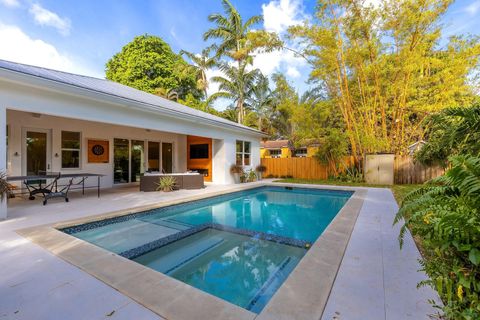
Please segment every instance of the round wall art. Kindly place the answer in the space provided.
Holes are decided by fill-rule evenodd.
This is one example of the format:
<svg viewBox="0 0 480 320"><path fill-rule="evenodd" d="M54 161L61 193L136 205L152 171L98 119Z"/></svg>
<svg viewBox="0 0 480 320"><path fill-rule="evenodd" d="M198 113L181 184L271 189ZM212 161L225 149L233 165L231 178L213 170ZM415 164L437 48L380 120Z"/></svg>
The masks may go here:
<svg viewBox="0 0 480 320"><path fill-rule="evenodd" d="M92 147L92 153L97 156L99 156L103 155L105 151L104 147L98 144L97 144Z"/></svg>
<svg viewBox="0 0 480 320"><path fill-rule="evenodd" d="M108 163L109 161L109 141L107 140L103 140L89 139L88 142L88 162L91 163Z"/></svg>

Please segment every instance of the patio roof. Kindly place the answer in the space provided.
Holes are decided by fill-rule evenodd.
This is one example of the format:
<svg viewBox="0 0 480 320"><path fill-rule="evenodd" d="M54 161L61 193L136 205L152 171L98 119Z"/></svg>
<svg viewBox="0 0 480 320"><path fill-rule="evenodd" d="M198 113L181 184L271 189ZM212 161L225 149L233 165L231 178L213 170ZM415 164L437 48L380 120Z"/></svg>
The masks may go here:
<svg viewBox="0 0 480 320"><path fill-rule="evenodd" d="M86 91L97 99L105 100L105 96L126 100L141 109L183 118L187 117L195 119L202 122L214 124L218 126L245 131L261 136L266 136L260 131L222 118L178 103L113 81L44 68L40 67L17 63L4 60L0 60L0 78L3 71L10 75L25 76L33 80L40 80L40 84L45 87L53 89L52 84L58 84ZM9 79L12 77L5 77Z"/></svg>

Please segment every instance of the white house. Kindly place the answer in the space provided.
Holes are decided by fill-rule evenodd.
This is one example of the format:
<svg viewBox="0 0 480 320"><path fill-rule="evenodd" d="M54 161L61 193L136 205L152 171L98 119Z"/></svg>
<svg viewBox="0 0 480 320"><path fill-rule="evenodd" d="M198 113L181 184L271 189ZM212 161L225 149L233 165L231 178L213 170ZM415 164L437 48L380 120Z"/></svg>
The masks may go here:
<svg viewBox="0 0 480 320"><path fill-rule="evenodd" d="M184 172L188 169L200 170L205 173L207 181L222 184L234 183L229 171L231 166L236 163L253 168L260 163L260 140L264 134L256 130L111 81L73 74L0 60L0 127L7 128L0 131L0 153L7 155L0 158L0 170L6 171L9 176L32 174L38 171L99 173L105 175L102 179L102 187L106 188L129 183L137 183L139 175L148 170L171 172ZM197 154L205 153L204 148L210 148L207 159L189 158L191 144L198 146ZM3 207L0 217L6 217L6 206Z"/></svg>

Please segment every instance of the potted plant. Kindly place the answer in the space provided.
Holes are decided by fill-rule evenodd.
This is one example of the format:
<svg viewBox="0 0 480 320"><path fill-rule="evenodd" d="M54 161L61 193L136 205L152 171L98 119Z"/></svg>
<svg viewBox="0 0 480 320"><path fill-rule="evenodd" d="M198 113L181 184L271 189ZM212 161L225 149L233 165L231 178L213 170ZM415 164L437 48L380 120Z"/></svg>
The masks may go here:
<svg viewBox="0 0 480 320"><path fill-rule="evenodd" d="M230 173L233 175L235 183L240 183L241 181L241 179L240 178L243 173L243 167L239 165L233 164L232 165L230 168Z"/></svg>
<svg viewBox="0 0 480 320"><path fill-rule="evenodd" d="M3 202L5 199L5 197L9 196L10 190L11 192L12 187L7 181L7 174L4 172L0 172L0 202Z"/></svg>
<svg viewBox="0 0 480 320"><path fill-rule="evenodd" d="M240 183L246 183L248 178L248 176L247 172L242 170L242 172L240 176Z"/></svg>
<svg viewBox="0 0 480 320"><path fill-rule="evenodd" d="M261 164L257 166L255 170L256 171L258 180L262 180L262 177L264 173L265 173L267 169L267 167Z"/></svg>
<svg viewBox="0 0 480 320"><path fill-rule="evenodd" d="M254 182L257 178L257 176L254 170L250 170L248 173L247 180L248 178L248 182Z"/></svg>
<svg viewBox="0 0 480 320"><path fill-rule="evenodd" d="M176 179L172 176L166 176L160 178L158 183L156 183L157 185L157 191L161 191L168 192L173 191L174 188L176 184Z"/></svg>

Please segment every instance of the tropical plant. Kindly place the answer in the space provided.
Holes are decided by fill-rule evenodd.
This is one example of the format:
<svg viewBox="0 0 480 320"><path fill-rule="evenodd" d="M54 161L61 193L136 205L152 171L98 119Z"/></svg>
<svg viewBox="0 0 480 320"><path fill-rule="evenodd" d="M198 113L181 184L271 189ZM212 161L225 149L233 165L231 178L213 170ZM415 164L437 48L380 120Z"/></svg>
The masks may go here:
<svg viewBox="0 0 480 320"><path fill-rule="evenodd" d="M0 172L0 202L3 202L10 192L12 188L12 187L9 182L8 184L7 178L7 176L6 172Z"/></svg>
<svg viewBox="0 0 480 320"><path fill-rule="evenodd" d="M246 173L247 181L249 182L253 182L257 179L257 175L254 170L251 170L251 169Z"/></svg>
<svg viewBox="0 0 480 320"><path fill-rule="evenodd" d="M218 13L211 14L208 19L216 25L204 33L204 40L218 40L211 48L216 51L215 58L219 61L223 56L230 60L219 63L219 68L225 76L218 76L211 80L220 84L220 88L218 93L211 96L211 102L221 97L234 101L237 114L236 118L238 123L244 124L247 116L250 123L257 118L255 114L247 114L244 108L251 91L256 86L256 82L259 72L258 70L248 70L248 66L253 63L254 54L257 52L268 52L282 48L282 42L275 33L270 33L263 30L253 30L254 25L262 22L262 16L253 16L244 21L237 9L233 6L229 0L222 0L224 14Z"/></svg>
<svg viewBox="0 0 480 320"><path fill-rule="evenodd" d="M446 166L448 156L455 154L465 154L480 155L480 104L476 103L471 107L458 107L448 108L437 114L430 116L427 121L426 128L426 138L428 142L415 154L415 158L421 162L428 165L435 164L441 164Z"/></svg>
<svg viewBox="0 0 480 320"><path fill-rule="evenodd" d="M178 99L177 101L182 104L198 110L212 114L218 116L223 116L223 114L215 109L213 106L206 101L200 100L196 98L191 94L187 94L185 98L183 99Z"/></svg>
<svg viewBox="0 0 480 320"><path fill-rule="evenodd" d="M212 78L212 81L219 84L219 91L211 95L209 101L213 101L220 98L224 98L232 100L235 102L235 106L238 116L238 123L244 123L245 112L244 105L247 98L253 89L259 76L259 69L247 70L247 63L245 62L240 63L238 68L225 63L220 64L219 68L225 76L216 76Z"/></svg>
<svg viewBox="0 0 480 320"><path fill-rule="evenodd" d="M230 168L230 173L233 174L239 174L243 173L243 167L240 165L232 164Z"/></svg>
<svg viewBox="0 0 480 320"><path fill-rule="evenodd" d="M165 176L159 178L159 182L155 184L157 185L157 191L161 191L168 192L173 191L176 185L176 181L175 177L171 176Z"/></svg>
<svg viewBox="0 0 480 320"><path fill-rule="evenodd" d="M255 168L255 172L257 172L257 177L260 181L262 178L263 174L267 171L267 167L261 164L260 164Z"/></svg>
<svg viewBox="0 0 480 320"><path fill-rule="evenodd" d="M273 112L272 106L274 102L274 96L272 91L269 86L269 79L259 72L257 80L249 94L246 98L246 104L257 116L257 126L258 130L265 131L271 131L271 125L270 120Z"/></svg>
<svg viewBox="0 0 480 320"><path fill-rule="evenodd" d="M335 129L330 129L328 133L321 141L321 145L315 155L316 159L321 163L328 164L329 168L333 170L333 174L335 177L339 175L339 172L343 169L348 168L344 162L344 158L348 155L348 143L346 135L342 131Z"/></svg>
<svg viewBox="0 0 480 320"><path fill-rule="evenodd" d="M421 283L425 285L429 285L437 290L444 303L443 310L447 319L480 319L480 163L480 158L470 155L457 155L450 158L451 168L442 176L432 180L424 187L409 193L405 198L395 220L395 224L404 221L399 238L401 245L408 226L413 235L422 239L422 246L425 256L422 265L423 270L428 274L430 279Z"/></svg>
<svg viewBox="0 0 480 320"><path fill-rule="evenodd" d="M204 94L205 99L207 99L208 95L207 91L209 87L209 84L207 76L207 71L212 68L216 65L216 61L215 57L210 57L211 48L205 48L199 55L183 50L179 53L188 57L196 68L198 72L197 81L197 89L201 90Z"/></svg>
<svg viewBox="0 0 480 320"><path fill-rule="evenodd" d="M150 93L154 93L158 90L175 90L179 98L183 98L189 93L199 98L204 93L197 89L197 69L185 62L181 56L174 53L168 44L158 37L149 35L136 36L130 43L123 47L121 51L113 56L106 64L106 78Z"/></svg>
<svg viewBox="0 0 480 320"><path fill-rule="evenodd" d="M156 90L155 88L154 94L167 99L169 100L176 101L178 100L178 94L176 90L174 89L157 88Z"/></svg>
<svg viewBox="0 0 480 320"><path fill-rule="evenodd" d="M204 40L219 40L220 44L212 46L216 51L216 57L219 58L223 56L227 56L239 62L239 66L248 56L252 49L247 47L247 36L254 25L262 22L263 18L259 15L250 17L245 23L237 9L233 6L229 0L222 0L222 4L224 9L224 15L217 13L209 15L208 20L216 25L215 27L210 29L204 33Z"/></svg>
<svg viewBox="0 0 480 320"><path fill-rule="evenodd" d="M480 45L477 38L450 37L448 42L442 46L441 20L452 0L411 1L383 0L376 5L368 5L365 1L344 0L340 1L319 1L314 19L300 26L291 26L289 34L304 44L304 54L312 64L311 81L320 85L328 98L340 112L352 153L358 157L366 153L387 152L405 153L408 145L422 138L423 134L420 124L430 113L439 111L449 106L469 103L475 99L476 74L480 56Z"/></svg>

